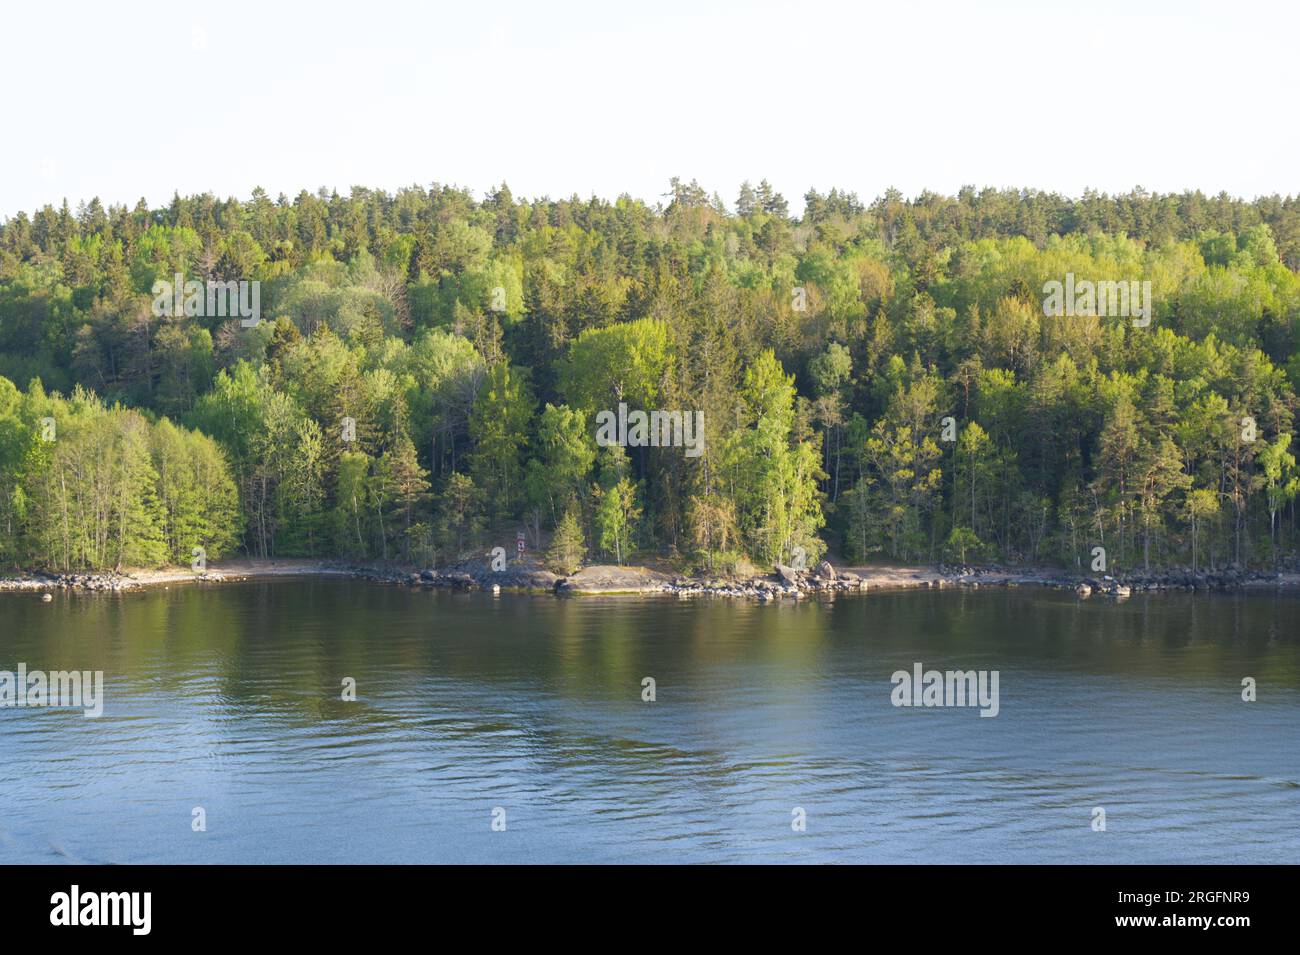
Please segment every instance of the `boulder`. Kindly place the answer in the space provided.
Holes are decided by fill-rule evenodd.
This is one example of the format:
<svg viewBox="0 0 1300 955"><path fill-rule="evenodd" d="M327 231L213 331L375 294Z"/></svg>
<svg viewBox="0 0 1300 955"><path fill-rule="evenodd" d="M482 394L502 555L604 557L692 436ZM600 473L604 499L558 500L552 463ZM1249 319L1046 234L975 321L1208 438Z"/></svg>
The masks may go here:
<svg viewBox="0 0 1300 955"><path fill-rule="evenodd" d="M789 587L797 587L799 580L799 572L788 566L778 563L775 566L777 572L785 584Z"/></svg>

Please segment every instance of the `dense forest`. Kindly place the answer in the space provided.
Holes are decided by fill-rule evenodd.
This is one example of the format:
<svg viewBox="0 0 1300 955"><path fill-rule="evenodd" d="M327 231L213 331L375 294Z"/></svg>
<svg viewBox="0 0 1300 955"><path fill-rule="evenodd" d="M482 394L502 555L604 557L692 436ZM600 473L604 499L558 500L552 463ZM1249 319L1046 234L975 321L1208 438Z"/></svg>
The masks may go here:
<svg viewBox="0 0 1300 955"><path fill-rule="evenodd" d="M0 224L0 558L6 565L62 569L188 563L192 555L323 556L442 565L526 534L557 568L660 557L712 572L818 558L1048 562L1087 570L1100 545L1113 572L1173 564L1270 566L1295 559L1297 472L1292 442L1300 357L1300 199L1133 193L1119 196L985 190L906 198L891 190L867 205L850 192L807 193L801 217L765 182L743 186L733 203L676 179L662 200L516 200L504 184L481 199L450 186L250 198L175 197L167 208L51 205ZM594 417L617 407L705 412L702 454L671 446L598 446ZM1150 282L1153 321L1044 313L1044 286L1066 278ZM260 322L155 305L157 283L260 282Z"/></svg>

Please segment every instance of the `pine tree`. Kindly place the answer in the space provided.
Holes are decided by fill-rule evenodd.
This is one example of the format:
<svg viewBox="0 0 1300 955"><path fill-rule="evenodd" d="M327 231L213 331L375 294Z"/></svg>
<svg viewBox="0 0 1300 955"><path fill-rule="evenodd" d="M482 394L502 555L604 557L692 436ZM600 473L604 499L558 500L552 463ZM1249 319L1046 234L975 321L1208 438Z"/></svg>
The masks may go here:
<svg viewBox="0 0 1300 955"><path fill-rule="evenodd" d="M572 574L582 567L587 552L583 533L576 506L570 505L565 511L556 528L547 552L547 564L555 573L565 576Z"/></svg>

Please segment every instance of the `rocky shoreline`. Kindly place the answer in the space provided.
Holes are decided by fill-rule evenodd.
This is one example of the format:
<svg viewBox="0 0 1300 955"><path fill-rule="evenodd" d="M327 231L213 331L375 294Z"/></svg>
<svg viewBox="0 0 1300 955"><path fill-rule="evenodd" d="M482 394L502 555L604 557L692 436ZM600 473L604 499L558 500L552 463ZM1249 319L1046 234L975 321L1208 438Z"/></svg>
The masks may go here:
<svg viewBox="0 0 1300 955"><path fill-rule="evenodd" d="M693 577L673 575L643 567L591 566L564 578L528 561L495 572L483 561L472 561L441 570L429 569L401 574L360 570L355 575L418 587L446 587L459 590L508 591L570 595L668 594L681 597L712 596L755 599L761 602L830 594L922 588L1038 587L1074 592L1078 597L1107 596L1121 599L1139 592L1183 591L1192 592L1226 591L1267 587L1300 588L1300 575L1235 569L1198 573L1185 569L1122 576L1077 576L1054 570L987 567L860 568L837 570L825 560L809 571L777 564L773 574L742 577Z"/></svg>
<svg viewBox="0 0 1300 955"><path fill-rule="evenodd" d="M667 594L681 597L710 596L753 599L762 602L844 593L926 588L1037 587L1075 592L1080 599L1101 595L1122 599L1134 593L1172 591L1203 592L1270 588L1300 588L1300 573L1251 571L1236 567L1194 574L1186 568L1146 574L1077 576L1059 570L941 565L936 567L868 567L838 570L825 560L810 570L777 565L773 573L741 577L692 577L667 573L644 567L591 566L569 576L558 575L525 558L495 572L486 560L468 561L442 569L363 565L337 561L237 561L199 573L183 568L133 572L29 573L0 578L0 591L31 591L48 597L52 591L119 592L180 583L217 583L273 576L342 576L393 585L500 593L504 591L566 595Z"/></svg>
<svg viewBox="0 0 1300 955"><path fill-rule="evenodd" d="M128 591L156 585L161 581L141 581L133 575L114 572L90 572L46 573L37 571L0 579L0 591L36 591L44 593L54 590L75 590L93 592L113 592ZM185 580L221 582L227 578L217 571L199 574L190 574Z"/></svg>
<svg viewBox="0 0 1300 955"><path fill-rule="evenodd" d="M324 562L292 562L287 564L275 561L259 562L243 561L220 569L212 568L199 572L185 568L167 568L146 570L66 572L24 571L8 576L0 576L0 592L38 592L45 594L55 590L118 593L188 583L214 583L268 576L322 575L367 576L363 568L355 568Z"/></svg>

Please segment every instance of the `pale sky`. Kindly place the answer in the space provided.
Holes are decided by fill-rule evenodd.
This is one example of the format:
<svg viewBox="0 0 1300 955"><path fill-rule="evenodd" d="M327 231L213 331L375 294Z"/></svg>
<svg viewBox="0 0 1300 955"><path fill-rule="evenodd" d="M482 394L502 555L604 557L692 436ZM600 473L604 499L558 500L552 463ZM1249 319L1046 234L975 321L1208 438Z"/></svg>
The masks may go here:
<svg viewBox="0 0 1300 955"><path fill-rule="evenodd" d="M72 3L55 0L3 0L4 141L0 143L0 216L97 195L106 203L165 205L174 191L246 198L257 184L272 194L362 185L389 190L436 181L465 186L478 195L505 179L517 196L662 196L670 177L694 178L732 206L740 183L765 177L799 209L808 187L849 189L868 202L892 184L910 196L926 188L951 194L961 186L1027 186L1062 192L1199 189L1243 196L1300 192L1300 85L1296 73L1300 2L1161 0L823 2L739 3L706 0L389 2Z"/></svg>

